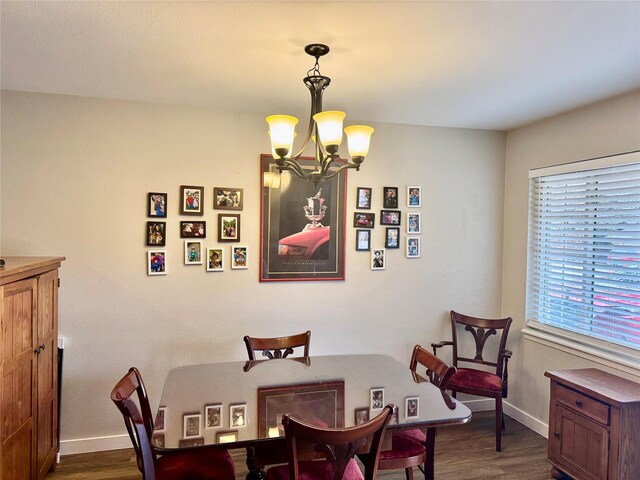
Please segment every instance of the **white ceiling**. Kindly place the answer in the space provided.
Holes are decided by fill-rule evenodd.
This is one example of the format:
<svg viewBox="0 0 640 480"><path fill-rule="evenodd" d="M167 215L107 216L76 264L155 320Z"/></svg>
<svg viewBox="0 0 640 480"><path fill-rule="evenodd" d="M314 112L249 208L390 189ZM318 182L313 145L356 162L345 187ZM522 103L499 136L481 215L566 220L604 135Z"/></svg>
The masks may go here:
<svg viewBox="0 0 640 480"><path fill-rule="evenodd" d="M333 51L321 60L321 72L334 80L325 93L325 109L345 109L349 119L399 123L504 130L640 87L640 2L395 2L267 2L245 1L202 2L1 2L1 87L5 89L191 105L307 116L309 100L302 79L314 61L302 51L306 43L328 43Z"/></svg>

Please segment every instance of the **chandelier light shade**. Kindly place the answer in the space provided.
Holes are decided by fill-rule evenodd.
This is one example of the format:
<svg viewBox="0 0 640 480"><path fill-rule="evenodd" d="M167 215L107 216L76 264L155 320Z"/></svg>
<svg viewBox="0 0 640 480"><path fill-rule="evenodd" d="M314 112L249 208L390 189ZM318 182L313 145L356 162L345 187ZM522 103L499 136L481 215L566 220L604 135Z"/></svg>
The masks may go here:
<svg viewBox="0 0 640 480"><path fill-rule="evenodd" d="M310 44L305 47L305 52L316 59L314 67L307 74L303 81L311 93L311 109L308 128L302 147L297 153L293 154L293 143L296 136L295 128L298 122L298 118L287 115L271 115L266 118L269 128L269 135L271 139L271 150L280 172L289 171L300 178L314 182L316 186L345 169L352 168L358 170L368 153L371 134L375 131L372 127L359 125L349 126L344 129L347 136L349 153L352 158L351 162L344 162L332 169L332 165L339 157L338 150L342 142L343 135L343 124L346 114L340 111L322 111L323 90L331 83L331 78L321 75L319 68L319 58L329 52L329 47L322 44ZM315 170L304 169L298 161L312 138L315 144Z"/></svg>

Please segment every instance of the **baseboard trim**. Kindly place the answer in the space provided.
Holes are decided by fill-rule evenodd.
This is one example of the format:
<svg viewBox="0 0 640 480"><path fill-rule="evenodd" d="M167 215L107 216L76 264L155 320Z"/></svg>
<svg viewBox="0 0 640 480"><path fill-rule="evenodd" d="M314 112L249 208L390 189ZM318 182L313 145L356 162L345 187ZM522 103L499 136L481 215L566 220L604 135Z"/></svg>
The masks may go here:
<svg viewBox="0 0 640 480"><path fill-rule="evenodd" d="M60 441L60 453L62 456L76 454L93 452L132 448L130 437L126 434L122 435L118 435L67 440Z"/></svg>
<svg viewBox="0 0 640 480"><path fill-rule="evenodd" d="M520 409L505 401L503 401L503 405L504 413L517 421L545 438L548 438L548 425ZM461 402L465 405L473 412L492 411L495 409L495 400L491 399L479 399L477 400L468 400Z"/></svg>

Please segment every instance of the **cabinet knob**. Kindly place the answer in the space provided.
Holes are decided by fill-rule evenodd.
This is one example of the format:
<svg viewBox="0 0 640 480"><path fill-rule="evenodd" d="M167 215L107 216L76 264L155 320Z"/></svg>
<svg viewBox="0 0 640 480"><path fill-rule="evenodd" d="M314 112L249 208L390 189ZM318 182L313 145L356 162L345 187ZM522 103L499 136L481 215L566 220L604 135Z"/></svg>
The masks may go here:
<svg viewBox="0 0 640 480"><path fill-rule="evenodd" d="M35 349L34 350L34 354L39 354L41 350L41 348L39 347Z"/></svg>
<svg viewBox="0 0 640 480"><path fill-rule="evenodd" d="M582 408L583 406L583 402L580 400L575 400L575 404L578 408Z"/></svg>
<svg viewBox="0 0 640 480"><path fill-rule="evenodd" d="M42 344L39 346L40 350L45 350L46 345L44 344Z"/></svg>
<svg viewBox="0 0 640 480"><path fill-rule="evenodd" d="M560 438L560 432L554 432L554 437L559 438Z"/></svg>

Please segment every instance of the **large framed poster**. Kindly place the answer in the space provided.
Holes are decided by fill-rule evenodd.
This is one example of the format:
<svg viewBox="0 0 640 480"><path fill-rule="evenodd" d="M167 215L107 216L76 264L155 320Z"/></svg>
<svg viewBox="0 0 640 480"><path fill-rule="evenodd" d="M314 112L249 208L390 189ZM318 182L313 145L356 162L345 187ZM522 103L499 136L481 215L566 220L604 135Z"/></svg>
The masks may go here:
<svg viewBox="0 0 640 480"><path fill-rule="evenodd" d="M269 155L261 155L261 187L263 192L261 206L261 222L260 281L289 281L344 280L345 242L346 175L345 170L316 187L312 182L300 179L288 171L279 174L275 160ZM314 169L315 159L302 157L299 161L303 168Z"/></svg>

